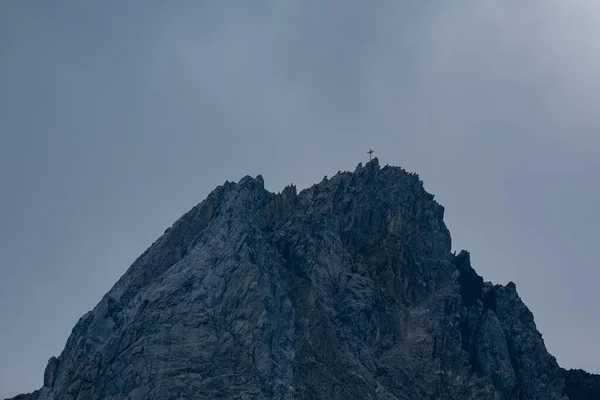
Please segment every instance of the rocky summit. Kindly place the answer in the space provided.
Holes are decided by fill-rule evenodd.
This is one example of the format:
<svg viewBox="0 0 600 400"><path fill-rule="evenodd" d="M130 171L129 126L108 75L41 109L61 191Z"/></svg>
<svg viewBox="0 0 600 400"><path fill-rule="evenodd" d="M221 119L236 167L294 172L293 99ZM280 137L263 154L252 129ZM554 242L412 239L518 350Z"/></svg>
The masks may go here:
<svg viewBox="0 0 600 400"><path fill-rule="evenodd" d="M424 399L519 400L598 399L599 377L579 371L563 371L546 349L531 312L522 302L513 283L503 286L485 282L471 266L469 252L451 253L451 236L444 222L444 209L424 188L418 176L398 167L380 167L377 158L351 172L342 172L298 193L293 185L276 194L266 191L262 177L245 177L237 183L226 182L176 222L138 258L91 312L77 322L60 356L49 359L41 389L14 399L48 400L125 399L369 399L402 400Z"/></svg>

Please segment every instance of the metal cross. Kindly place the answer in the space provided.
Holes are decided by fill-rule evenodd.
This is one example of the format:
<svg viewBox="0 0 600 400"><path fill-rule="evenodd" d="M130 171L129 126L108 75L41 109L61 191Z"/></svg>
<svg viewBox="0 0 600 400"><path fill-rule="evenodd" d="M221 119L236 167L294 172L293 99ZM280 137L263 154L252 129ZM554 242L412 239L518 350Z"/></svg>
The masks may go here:
<svg viewBox="0 0 600 400"><path fill-rule="evenodd" d="M374 152L371 148L367 153L369 154L370 158L369 160L371 161L372 159L372 153Z"/></svg>

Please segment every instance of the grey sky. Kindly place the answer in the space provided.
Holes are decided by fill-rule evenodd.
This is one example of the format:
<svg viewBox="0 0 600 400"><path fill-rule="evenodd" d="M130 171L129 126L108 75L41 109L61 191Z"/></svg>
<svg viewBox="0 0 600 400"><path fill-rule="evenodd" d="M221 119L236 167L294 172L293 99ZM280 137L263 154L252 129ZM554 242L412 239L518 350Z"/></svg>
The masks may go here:
<svg viewBox="0 0 600 400"><path fill-rule="evenodd" d="M563 367L581 367L600 374L600 296L597 252L600 216L600 116L600 4L597 0L415 1L214 1L142 2L0 1L0 343L0 398L39 388L48 357L59 354L76 320L94 306L131 264L168 226L222 182L262 173L269 189L276 192L292 181L301 189L367 159L367 148L373 147L382 164L399 165L419 173L427 188L445 208L454 249L468 248L476 271L497 284L512 280L534 315L549 349Z"/></svg>

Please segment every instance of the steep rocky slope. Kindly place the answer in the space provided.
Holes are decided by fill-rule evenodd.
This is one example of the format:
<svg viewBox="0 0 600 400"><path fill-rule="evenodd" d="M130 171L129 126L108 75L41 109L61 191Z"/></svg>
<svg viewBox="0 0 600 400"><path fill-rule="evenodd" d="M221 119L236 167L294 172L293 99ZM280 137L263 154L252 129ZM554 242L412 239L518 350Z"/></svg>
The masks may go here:
<svg viewBox="0 0 600 400"><path fill-rule="evenodd" d="M565 399L563 372L546 350L531 313L519 298L514 283L503 286L486 283L471 267L468 253L452 254L450 235L443 221L444 209L426 192L418 176L397 167L380 167L376 159L352 172L342 172L298 194L292 185L275 195L265 190L261 177L246 177L237 183L226 182L175 223L149 249L140 256L92 311L83 316L74 328L61 355L49 361L41 389L20 399L323 399L537 399L542 400Z"/></svg>
<svg viewBox="0 0 600 400"><path fill-rule="evenodd" d="M595 400L600 399L600 376L588 373L582 370L576 369L578 370L562 370L565 378L565 394L567 394L570 400Z"/></svg>

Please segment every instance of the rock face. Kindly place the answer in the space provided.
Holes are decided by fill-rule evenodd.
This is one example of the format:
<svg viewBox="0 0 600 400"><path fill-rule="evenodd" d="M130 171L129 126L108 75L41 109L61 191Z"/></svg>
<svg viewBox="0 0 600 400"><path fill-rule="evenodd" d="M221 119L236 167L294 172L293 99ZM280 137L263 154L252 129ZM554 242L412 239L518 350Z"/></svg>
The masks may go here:
<svg viewBox="0 0 600 400"><path fill-rule="evenodd" d="M380 167L376 159L352 172L340 173L298 194L292 185L276 195L266 191L261 177L246 177L236 184L227 182L177 221L149 249L140 256L92 311L83 316L74 328L61 355L48 361L41 390L16 398L41 400L110 399L379 399L394 400L423 399L558 400L575 391L565 387L562 369L546 350L531 313L519 298L514 283L503 286L486 283L471 267L468 253L452 254L450 235L443 221L444 210L424 188L417 175L396 167ZM588 386L584 378L570 379L568 384Z"/></svg>
<svg viewBox="0 0 600 400"><path fill-rule="evenodd" d="M565 381L565 392L568 396L570 400L595 400L600 399L600 376L591 374L581 370L563 370Z"/></svg>

